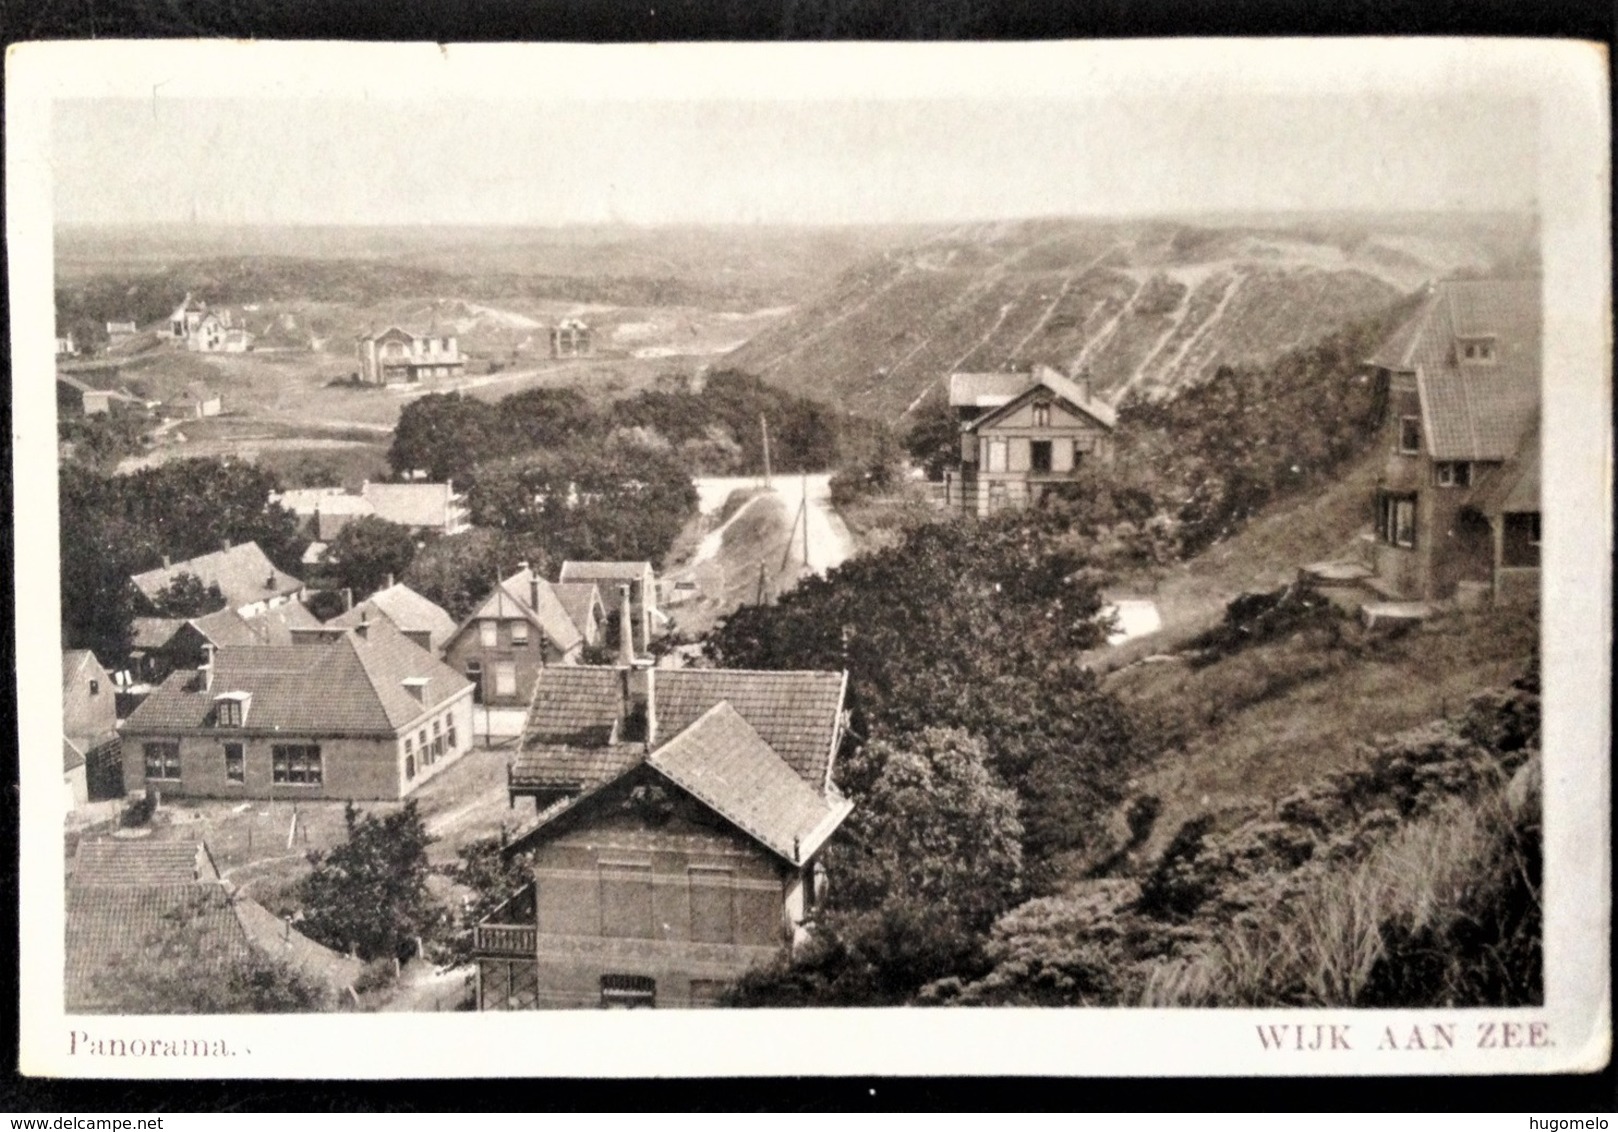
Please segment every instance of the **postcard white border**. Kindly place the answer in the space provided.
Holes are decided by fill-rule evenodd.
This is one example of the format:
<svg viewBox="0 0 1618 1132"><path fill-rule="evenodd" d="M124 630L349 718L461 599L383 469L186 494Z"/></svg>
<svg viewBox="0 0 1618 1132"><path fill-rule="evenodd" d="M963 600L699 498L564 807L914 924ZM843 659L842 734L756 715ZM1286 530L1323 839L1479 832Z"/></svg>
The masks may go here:
<svg viewBox="0 0 1618 1132"><path fill-rule="evenodd" d="M114 41L12 45L6 69L7 217L12 321L19 722L23 806L21 1072L41 1076L371 1078L494 1076L882 1075L1292 1075L1544 1073L1598 1068L1609 1059L1610 810L1609 731L1611 360L1608 108L1605 58L1598 46L1548 41L1236 40L1042 44L842 45L473 46ZM1432 86L1521 91L1539 100L1541 137L1539 188L1545 270L1545 597L1543 623L1546 778L1547 1003L1543 1009L1480 1011L879 1010L288 1016L211 1018L72 1018L64 1016L58 690L41 658L59 650L52 333L50 102L67 97L362 95L400 100L458 95L518 99L864 98L1103 99L1115 89L1184 99L1227 85L1282 95L1370 89L1409 93ZM1502 1022L1545 1023L1552 1045L1505 1051L1460 1041L1453 1050L1391 1053L1374 1049L1382 1028L1454 1022L1461 1034ZM73 1032L126 1038L221 1038L234 1051L229 1058L103 1058L70 1053ZM1350 1027L1352 1051L1261 1051L1255 1026L1278 1023Z"/></svg>

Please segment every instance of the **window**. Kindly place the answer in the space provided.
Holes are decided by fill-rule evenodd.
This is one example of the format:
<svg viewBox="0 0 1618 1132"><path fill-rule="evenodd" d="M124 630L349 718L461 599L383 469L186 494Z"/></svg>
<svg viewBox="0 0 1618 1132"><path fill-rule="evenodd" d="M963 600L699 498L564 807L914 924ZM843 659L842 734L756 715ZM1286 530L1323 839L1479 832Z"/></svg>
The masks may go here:
<svg viewBox="0 0 1618 1132"><path fill-rule="evenodd" d="M416 746L421 755L422 761L424 765L432 765L433 759L428 745L427 734L427 729L424 727L418 732Z"/></svg>
<svg viewBox="0 0 1618 1132"><path fill-rule="evenodd" d="M988 440L987 445L987 471L994 472L1003 472L1007 470L1008 447L1006 440Z"/></svg>
<svg viewBox="0 0 1618 1132"><path fill-rule="evenodd" d="M99 680L92 678L89 682L89 691L91 695L99 695Z"/></svg>
<svg viewBox="0 0 1618 1132"><path fill-rule="evenodd" d="M1419 453L1421 445L1421 426L1419 417L1413 416L1400 417L1399 448L1401 453L1410 454Z"/></svg>
<svg viewBox="0 0 1618 1132"><path fill-rule="evenodd" d="M493 620L484 620L480 622L481 646L487 649L492 649L498 647L498 622Z"/></svg>
<svg viewBox="0 0 1618 1132"><path fill-rule="evenodd" d="M1033 405L1033 419L1034 427L1050 427L1050 405L1046 402L1038 402Z"/></svg>
<svg viewBox="0 0 1618 1132"><path fill-rule="evenodd" d="M1052 469L1052 462L1053 442L1047 441L1032 441L1030 447L1030 463L1031 471L1035 473L1049 473Z"/></svg>
<svg viewBox="0 0 1618 1132"><path fill-rule="evenodd" d="M513 645L526 645L529 638L529 626L527 621L523 620L510 621L510 639Z"/></svg>
<svg viewBox="0 0 1618 1132"><path fill-rule="evenodd" d="M1469 487L1471 483L1471 463L1466 461L1454 462L1447 461L1434 463L1436 485L1443 487Z"/></svg>
<svg viewBox="0 0 1618 1132"><path fill-rule="evenodd" d="M148 780L177 781L181 779L179 744L175 742L155 742L144 744L145 776Z"/></svg>
<svg viewBox="0 0 1618 1132"><path fill-rule="evenodd" d="M433 738L432 743L432 754L435 761L443 755L444 749L444 741L441 732L441 721L436 719L432 723Z"/></svg>
<svg viewBox="0 0 1618 1132"><path fill-rule="evenodd" d="M1413 548L1415 544L1415 513L1416 497L1412 495L1400 495L1384 494L1379 497L1378 522L1378 536L1384 543L1395 546Z"/></svg>
<svg viewBox="0 0 1618 1132"><path fill-rule="evenodd" d="M323 771L321 751L319 745L274 745L272 749L272 781L277 784L321 785L323 781Z"/></svg>
<svg viewBox="0 0 1618 1132"><path fill-rule="evenodd" d="M464 673L467 679L473 686L473 704L480 704L484 702L483 673L481 662L473 660L467 662Z"/></svg>
<svg viewBox="0 0 1618 1132"><path fill-rule="evenodd" d="M457 751L458 747L454 715L445 716L446 744L446 749L451 752Z"/></svg>
<svg viewBox="0 0 1618 1132"><path fill-rule="evenodd" d="M655 981L652 977L618 974L603 974L600 981L601 1008L607 1009L655 1008Z"/></svg>
<svg viewBox="0 0 1618 1132"><path fill-rule="evenodd" d="M230 742L224 744L224 764L226 781L234 783L245 783L245 755L243 743Z"/></svg>
<svg viewBox="0 0 1618 1132"><path fill-rule="evenodd" d="M244 705L241 699L233 696L222 696L215 699L215 722L218 727L242 727L244 715L243 709Z"/></svg>
<svg viewBox="0 0 1618 1132"><path fill-rule="evenodd" d="M694 866L688 869L688 877L691 918L691 940L699 942L734 943L734 923L732 870L728 869Z"/></svg>
<svg viewBox="0 0 1618 1132"><path fill-rule="evenodd" d="M508 661L502 661L494 663L495 696L514 696L516 692L516 679L514 662Z"/></svg>
<svg viewBox="0 0 1618 1132"><path fill-rule="evenodd" d="M603 862L599 866L601 929L602 936L612 938L654 938L652 869L650 863Z"/></svg>
<svg viewBox="0 0 1618 1132"><path fill-rule="evenodd" d="M407 740L407 751L405 759L405 776L407 780L413 780L416 773L416 765L414 756L409 753L408 744Z"/></svg>

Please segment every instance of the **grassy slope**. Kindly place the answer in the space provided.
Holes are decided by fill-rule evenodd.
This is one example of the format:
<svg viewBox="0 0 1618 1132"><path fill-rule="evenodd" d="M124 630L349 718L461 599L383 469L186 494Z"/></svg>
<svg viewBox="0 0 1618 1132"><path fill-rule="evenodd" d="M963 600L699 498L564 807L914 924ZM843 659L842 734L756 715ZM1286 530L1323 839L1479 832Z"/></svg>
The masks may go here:
<svg viewBox="0 0 1618 1132"><path fill-rule="evenodd" d="M1537 607L1444 613L1401 637L1349 635L1358 647L1333 649L1308 635L1253 647L1195 671L1184 663L1141 665L1113 674L1108 686L1146 718L1161 717L1169 747L1151 770L1137 777L1136 792L1157 795L1165 803L1146 852L1160 851L1181 823L1204 811L1233 810L1254 801L1274 801L1304 783L1357 763L1363 741L1457 712L1472 694L1507 683L1520 672L1538 637Z"/></svg>

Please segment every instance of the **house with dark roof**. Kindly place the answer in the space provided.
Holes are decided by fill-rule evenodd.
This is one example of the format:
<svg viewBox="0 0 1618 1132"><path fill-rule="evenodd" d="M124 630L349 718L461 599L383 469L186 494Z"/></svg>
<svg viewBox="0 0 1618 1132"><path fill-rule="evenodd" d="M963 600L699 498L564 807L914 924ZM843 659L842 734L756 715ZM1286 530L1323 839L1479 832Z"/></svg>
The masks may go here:
<svg viewBox="0 0 1618 1132"><path fill-rule="evenodd" d="M549 328L550 355L554 358L569 358L590 356L594 351L593 331L585 322L575 317L568 317Z"/></svg>
<svg viewBox="0 0 1618 1132"><path fill-rule="evenodd" d="M377 618L386 619L406 637L435 656L440 655L458 626L444 609L402 583L391 583L325 624L347 629Z"/></svg>
<svg viewBox="0 0 1618 1132"><path fill-rule="evenodd" d="M524 733L507 775L511 799L534 798L537 820L508 843L508 855L523 855L534 881L475 928L478 1008L485 1010L619 1006L702 1006L715 1004L724 987L756 964L767 963L804 940L826 888L820 853L853 808L831 782L844 721L845 673L656 668L644 663L547 668L539 674Z"/></svg>
<svg viewBox="0 0 1618 1132"><path fill-rule="evenodd" d="M538 673L548 666L577 664L585 638L550 583L524 563L516 573L498 583L478 607L450 634L443 651L444 661L473 684L476 704L521 709L528 705Z"/></svg>
<svg viewBox="0 0 1618 1132"><path fill-rule="evenodd" d="M115 686L109 674L90 650L66 650L62 656L63 767L65 793L69 810L89 801L90 763L94 763L100 772L119 760ZM107 776L102 773L97 776L99 781Z"/></svg>
<svg viewBox="0 0 1618 1132"><path fill-rule="evenodd" d="M248 619L229 608L191 618L138 617L134 619L131 661L135 676L144 683L159 683L176 669L197 667L205 662L210 649L264 645L290 645L295 630L317 627L321 622L300 602L291 600Z"/></svg>
<svg viewBox="0 0 1618 1132"><path fill-rule="evenodd" d="M1373 565L1376 586L1391 596L1426 602L1481 592L1498 599L1538 592L1540 560L1539 425L1541 366L1541 298L1537 280L1467 280L1437 282L1415 314L1366 364L1384 389L1388 407L1385 434L1388 454L1376 487Z"/></svg>
<svg viewBox="0 0 1618 1132"><path fill-rule="evenodd" d="M198 840L112 839L81 841L68 870L65 913L65 1005L70 1014L118 1010L115 993L118 983L173 963L173 957L162 952L162 938L184 926L196 938L202 973L215 972L220 975L251 957L249 942L205 844Z"/></svg>
<svg viewBox="0 0 1618 1132"><path fill-rule="evenodd" d="M1083 467L1110 462L1116 417L1111 405L1091 395L1087 380L1072 380L1048 366L1040 365L1031 373L958 373L950 375L949 402L959 420L961 452L957 470L946 474L945 504L972 515L985 516L1006 509L1033 506L1045 492L1073 480Z"/></svg>
<svg viewBox="0 0 1618 1132"><path fill-rule="evenodd" d="M580 583L597 585L605 616L605 633L609 641L617 641L617 625L622 607L624 586L629 588L630 620L634 628L636 648L643 655L649 652L653 622L659 615L657 608L657 580L651 564L645 561L571 561L563 562L558 578L561 584Z"/></svg>
<svg viewBox="0 0 1618 1132"><path fill-rule="evenodd" d="M318 627L292 632L292 644L219 648L199 669L174 671L130 716L123 729L125 787L181 796L392 800L402 798L460 758L472 746L472 687L463 677L404 636L384 618L345 629Z"/></svg>
<svg viewBox="0 0 1618 1132"><path fill-rule="evenodd" d="M226 599L228 607L248 619L301 598L304 583L276 568L255 542L246 542L177 563L165 561L162 567L134 575L131 581L148 602L156 603L159 594L181 574L192 574L206 586L217 585Z"/></svg>

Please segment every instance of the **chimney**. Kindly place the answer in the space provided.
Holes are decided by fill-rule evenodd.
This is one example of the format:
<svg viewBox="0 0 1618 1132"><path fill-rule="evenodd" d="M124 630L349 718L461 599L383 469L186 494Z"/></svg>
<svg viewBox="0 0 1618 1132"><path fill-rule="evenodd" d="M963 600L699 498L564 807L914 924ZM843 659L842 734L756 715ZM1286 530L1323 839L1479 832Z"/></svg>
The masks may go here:
<svg viewBox="0 0 1618 1132"><path fill-rule="evenodd" d="M346 587L342 590L345 604L345 612L353 609L353 592L351 587Z"/></svg>
<svg viewBox="0 0 1618 1132"><path fill-rule="evenodd" d="M368 640L368 634L369 626L367 621L363 620L363 615L362 620L358 625L353 626L353 631L358 638L362 640Z"/></svg>
<svg viewBox="0 0 1618 1132"><path fill-rule="evenodd" d="M231 548L231 542L229 538L221 538L221 545L220 547L222 552L228 552Z"/></svg>
<svg viewBox="0 0 1618 1132"><path fill-rule="evenodd" d="M635 651L633 638L632 609L630 598L630 588L627 584L619 585L620 597L619 624L620 650L620 663L626 667L633 667L635 659Z"/></svg>
<svg viewBox="0 0 1618 1132"><path fill-rule="evenodd" d="M537 610L539 605L539 598L541 579L535 574L530 574L530 581L529 591L530 601L530 608Z"/></svg>
<svg viewBox="0 0 1618 1132"><path fill-rule="evenodd" d="M424 703L425 690L429 680L425 677L407 677L401 681L403 687L417 703Z"/></svg>
<svg viewBox="0 0 1618 1132"><path fill-rule="evenodd" d="M645 739L646 751L649 753L655 749L657 744L657 725L655 683L655 664L645 668Z"/></svg>
<svg viewBox="0 0 1618 1132"><path fill-rule="evenodd" d="M368 623L368 610L362 607L360 622L362 625Z"/></svg>
<svg viewBox="0 0 1618 1132"><path fill-rule="evenodd" d="M170 568L171 564L171 558L169 554L165 553L161 556L162 566L165 569Z"/></svg>
<svg viewBox="0 0 1618 1132"><path fill-rule="evenodd" d="M386 573L386 584L384 588L392 589L395 584L395 575L391 572Z"/></svg>
<svg viewBox="0 0 1618 1132"><path fill-rule="evenodd" d="M212 687L215 663L216 646L210 642L203 645L205 661L198 669L203 691L210 691Z"/></svg>
<svg viewBox="0 0 1618 1132"><path fill-rule="evenodd" d="M276 579L274 573L272 573L267 576L265 583L265 588L273 590L276 584Z"/></svg>

